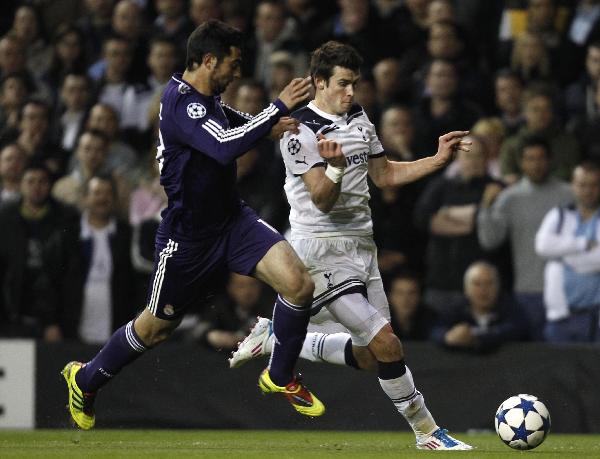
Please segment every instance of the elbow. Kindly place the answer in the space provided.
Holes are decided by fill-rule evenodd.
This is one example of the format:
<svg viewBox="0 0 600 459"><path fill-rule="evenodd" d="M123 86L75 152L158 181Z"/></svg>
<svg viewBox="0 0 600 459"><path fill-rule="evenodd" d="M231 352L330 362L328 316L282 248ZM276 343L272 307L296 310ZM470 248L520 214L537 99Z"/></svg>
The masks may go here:
<svg viewBox="0 0 600 459"><path fill-rule="evenodd" d="M317 202L313 201L314 205L316 206L318 210L325 214L327 214L331 211L333 207L333 203L319 202Z"/></svg>

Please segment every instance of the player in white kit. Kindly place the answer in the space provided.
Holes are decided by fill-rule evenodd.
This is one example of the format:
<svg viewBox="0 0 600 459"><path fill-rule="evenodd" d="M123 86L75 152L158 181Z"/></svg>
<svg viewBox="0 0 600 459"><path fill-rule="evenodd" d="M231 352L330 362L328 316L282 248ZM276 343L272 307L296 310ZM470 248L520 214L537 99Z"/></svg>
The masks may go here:
<svg viewBox="0 0 600 459"><path fill-rule="evenodd" d="M402 347L389 322L389 308L377 262L377 249L373 240L371 212L368 203L370 197L367 176L379 187L398 186L412 182L443 167L457 149L469 149L465 131L452 132L440 137L438 151L435 155L412 162L394 162L387 159L374 127L360 106L353 101L354 89L360 75L361 58L351 46L329 41L313 52L311 62L311 76L316 89L315 100L291 115L300 121L299 134L286 133L280 141L281 151L286 167L285 191L290 205L291 244L307 267L315 283L312 323L336 323L343 326L344 333L308 333L301 357L364 368L376 368L381 387L414 430L418 449L463 450L472 448L447 434L446 430L438 427L425 405L423 397L415 387L410 370L405 365ZM230 359L230 365L235 368L250 358L270 352L273 336L268 319L261 319Z"/></svg>

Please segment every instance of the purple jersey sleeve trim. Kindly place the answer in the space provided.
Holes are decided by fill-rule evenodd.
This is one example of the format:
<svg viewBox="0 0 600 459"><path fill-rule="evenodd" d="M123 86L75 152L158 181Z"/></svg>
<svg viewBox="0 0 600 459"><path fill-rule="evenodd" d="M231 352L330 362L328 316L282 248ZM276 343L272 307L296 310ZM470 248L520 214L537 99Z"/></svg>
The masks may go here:
<svg viewBox="0 0 600 459"><path fill-rule="evenodd" d="M272 103L279 109L280 113L280 116L285 116L289 114L291 112L290 111L286 105L278 98Z"/></svg>
<svg viewBox="0 0 600 459"><path fill-rule="evenodd" d="M205 132L205 137L209 141L206 149L202 150L222 164L228 164L249 150L263 137L268 134L273 125L277 122L281 115L280 109L274 104L271 104L257 115L241 126L229 129L225 129L218 123L211 118L202 124L202 128Z"/></svg>

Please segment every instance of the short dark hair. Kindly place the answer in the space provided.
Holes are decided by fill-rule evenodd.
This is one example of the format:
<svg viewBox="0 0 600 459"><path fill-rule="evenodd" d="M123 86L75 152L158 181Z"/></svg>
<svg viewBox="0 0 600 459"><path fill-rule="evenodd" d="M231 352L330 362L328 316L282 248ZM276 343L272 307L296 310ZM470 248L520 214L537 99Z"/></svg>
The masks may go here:
<svg viewBox="0 0 600 459"><path fill-rule="evenodd" d="M115 200L118 198L118 189L117 184L114 178L110 174L106 173L100 173L92 175L87 181L86 179L85 185L83 191L85 197L89 194L90 184L92 180L96 179L109 184Z"/></svg>
<svg viewBox="0 0 600 459"><path fill-rule="evenodd" d="M328 81L333 74L334 67L337 66L349 69L355 72L359 72L364 61L356 49L349 45L334 41L328 41L312 52L310 66L310 75L314 85L316 77L323 78Z"/></svg>
<svg viewBox="0 0 600 459"><path fill-rule="evenodd" d="M525 149L533 147L542 147L544 150L548 159L550 159L552 154L551 146L547 140L542 137L534 135L526 136L521 144L521 148L519 154L519 159L523 159Z"/></svg>
<svg viewBox="0 0 600 459"><path fill-rule="evenodd" d="M103 141L104 145L108 145L109 141L108 137L104 132L97 129L84 129L79 135L76 142L76 147L78 147L83 135L88 134L94 137L99 138Z"/></svg>
<svg viewBox="0 0 600 459"><path fill-rule="evenodd" d="M46 163L39 159L35 159L28 162L25 166L22 177L26 173L30 171L41 171L45 173L49 181L53 181L52 180L53 175Z"/></svg>
<svg viewBox="0 0 600 459"><path fill-rule="evenodd" d="M188 40L187 45L186 68L193 71L194 64L200 64L204 56L209 53L214 55L219 60L229 55L231 51L230 47L242 48L243 40L243 35L241 31L227 24L215 19L211 19L203 23L192 32Z"/></svg>

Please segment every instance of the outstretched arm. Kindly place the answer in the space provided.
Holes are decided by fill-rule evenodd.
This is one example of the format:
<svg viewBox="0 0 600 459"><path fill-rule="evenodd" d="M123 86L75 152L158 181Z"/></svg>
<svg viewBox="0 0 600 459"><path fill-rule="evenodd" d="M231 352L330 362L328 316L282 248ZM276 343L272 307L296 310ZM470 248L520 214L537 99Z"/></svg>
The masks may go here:
<svg viewBox="0 0 600 459"><path fill-rule="evenodd" d="M452 157L455 151L460 150L468 151L471 142L464 139L469 131L454 131L439 137L439 144L437 153L435 155L410 162L404 162L390 161L385 156L369 159L369 174L375 185L380 188L407 184L415 181L438 170L447 164Z"/></svg>

